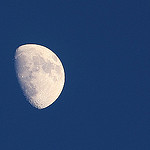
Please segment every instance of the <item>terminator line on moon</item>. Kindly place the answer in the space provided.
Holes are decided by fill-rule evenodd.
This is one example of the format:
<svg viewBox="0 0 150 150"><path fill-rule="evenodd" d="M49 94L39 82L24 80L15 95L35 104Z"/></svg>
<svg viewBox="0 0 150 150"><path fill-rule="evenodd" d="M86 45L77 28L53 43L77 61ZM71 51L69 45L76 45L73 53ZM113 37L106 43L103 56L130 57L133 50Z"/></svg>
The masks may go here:
<svg viewBox="0 0 150 150"><path fill-rule="evenodd" d="M62 91L64 85L65 79L65 75L63 66L61 62L55 53L54 53L49 49L43 46L35 44L26 44L17 48L15 55L15 66L17 77L18 79L25 96L30 103L30 104L39 109L42 109L47 107L53 103L59 96Z"/></svg>

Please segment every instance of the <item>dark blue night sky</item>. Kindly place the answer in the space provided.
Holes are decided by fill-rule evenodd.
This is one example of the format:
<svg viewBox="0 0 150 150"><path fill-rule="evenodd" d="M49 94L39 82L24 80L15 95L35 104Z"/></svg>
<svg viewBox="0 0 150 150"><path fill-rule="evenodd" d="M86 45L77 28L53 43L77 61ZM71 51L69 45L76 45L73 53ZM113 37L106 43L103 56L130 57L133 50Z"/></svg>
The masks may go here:
<svg viewBox="0 0 150 150"><path fill-rule="evenodd" d="M0 44L1 48L0 59L0 89L1 93L0 100L0 149L5 150L104 150L150 150L150 0L49 0L23 0L6 1L2 0L0 6ZM21 44L33 43L42 45L47 47L54 51L59 57L63 63L66 75L66 80L64 88L60 96L54 104L42 110L39 110L31 106L26 100L21 90L16 77L14 66L14 57L16 48Z"/></svg>

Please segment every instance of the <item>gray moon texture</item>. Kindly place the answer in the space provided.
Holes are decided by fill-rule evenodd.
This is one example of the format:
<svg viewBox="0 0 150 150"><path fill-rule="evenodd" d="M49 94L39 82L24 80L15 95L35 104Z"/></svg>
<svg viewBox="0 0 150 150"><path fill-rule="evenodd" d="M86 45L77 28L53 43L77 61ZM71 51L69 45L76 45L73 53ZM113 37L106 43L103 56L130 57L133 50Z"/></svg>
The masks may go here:
<svg viewBox="0 0 150 150"><path fill-rule="evenodd" d="M45 108L52 104L59 96L61 93L64 86L65 79L65 75L63 66L60 60L54 52L53 52L49 49L43 46L35 44L26 44L21 46L16 49L15 58L15 68L18 80L21 87L26 98L32 106L37 107L35 108L41 109Z"/></svg>

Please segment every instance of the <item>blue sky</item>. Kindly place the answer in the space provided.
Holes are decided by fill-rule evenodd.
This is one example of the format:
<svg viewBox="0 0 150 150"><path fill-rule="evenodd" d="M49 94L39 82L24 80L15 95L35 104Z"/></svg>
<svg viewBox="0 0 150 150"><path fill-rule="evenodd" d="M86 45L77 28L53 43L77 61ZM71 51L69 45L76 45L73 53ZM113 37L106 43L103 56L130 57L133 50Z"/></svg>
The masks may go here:
<svg viewBox="0 0 150 150"><path fill-rule="evenodd" d="M0 88L1 92L0 103L0 145L1 149L6 150L14 149L15 150L110 150L150 150L150 1L134 0L93 0L64 0L22 1L16 0L14 1L2 1L0 5L0 37L1 53L0 66L1 70L0 77L1 81ZM55 103L43 110L39 110L31 106L26 100L18 84L14 68L14 56L16 48L21 44L33 43L45 46L53 50L59 57L63 63L66 75L66 82L62 93Z"/></svg>

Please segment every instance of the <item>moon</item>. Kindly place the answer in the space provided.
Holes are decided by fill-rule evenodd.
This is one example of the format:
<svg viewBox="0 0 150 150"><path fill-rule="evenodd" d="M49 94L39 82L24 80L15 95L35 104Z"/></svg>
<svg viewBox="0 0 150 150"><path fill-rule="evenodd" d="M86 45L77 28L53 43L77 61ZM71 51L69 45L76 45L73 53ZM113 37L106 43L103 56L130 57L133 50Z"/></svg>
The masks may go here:
<svg viewBox="0 0 150 150"><path fill-rule="evenodd" d="M56 54L49 49L43 46L35 44L26 44L17 48L15 54L15 68L17 77L20 85L26 98L32 106L37 107L35 108L41 109L45 108L52 104L59 96L61 93L64 86L65 78L65 74L63 66L60 60Z"/></svg>

